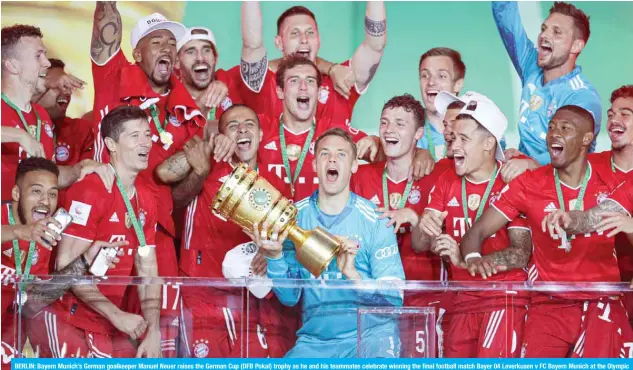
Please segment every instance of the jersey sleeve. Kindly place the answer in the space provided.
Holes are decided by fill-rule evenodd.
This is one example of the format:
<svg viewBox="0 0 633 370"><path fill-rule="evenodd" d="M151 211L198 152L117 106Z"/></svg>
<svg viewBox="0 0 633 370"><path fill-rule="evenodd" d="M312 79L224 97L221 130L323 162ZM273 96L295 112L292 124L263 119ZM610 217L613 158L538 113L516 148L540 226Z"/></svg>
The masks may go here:
<svg viewBox="0 0 633 370"><path fill-rule="evenodd" d="M528 224L526 216L522 214L519 214L519 216L515 218L508 224L507 228L510 229L521 229L530 230L530 228Z"/></svg>
<svg viewBox="0 0 633 370"><path fill-rule="evenodd" d="M79 160L92 159L92 152L94 144L94 133L92 129L92 123L86 120L81 120L80 124L85 126L82 126L85 131L83 142L81 143L80 154Z"/></svg>
<svg viewBox="0 0 633 370"><path fill-rule="evenodd" d="M526 183L531 173L529 170L528 172L524 173L516 178L504 187L495 201L493 202L492 207L501 213L507 220L511 222L520 214L525 211L524 208L529 201L526 195L527 187Z"/></svg>
<svg viewBox="0 0 633 370"><path fill-rule="evenodd" d="M359 99L361 95L363 95L367 90L369 86L369 84L368 84L363 91L359 90L357 85L355 84L354 83L354 88L350 90L350 94L348 99L347 97L347 105L350 112L353 112L355 105ZM352 60L350 59L349 59L344 62L339 64L344 66L352 68L351 65Z"/></svg>
<svg viewBox="0 0 633 370"><path fill-rule="evenodd" d="M240 86L242 83L240 73L240 67L239 65L227 70L218 70L216 73L216 78L227 86L228 92L226 97L216 109L216 119L219 119L223 112L235 104L242 104L243 102L240 92Z"/></svg>
<svg viewBox="0 0 633 370"><path fill-rule="evenodd" d="M630 217L633 213L633 179L629 179L618 186L611 195L609 195L607 199L615 202L619 204L628 214Z"/></svg>
<svg viewBox="0 0 633 370"><path fill-rule="evenodd" d="M590 112L594 119L594 139L590 148L590 152L594 152L596 144L597 136L601 129L602 107L599 95L595 90L587 88L581 88L574 91L561 102L559 106L570 105L578 106Z"/></svg>
<svg viewBox="0 0 633 370"><path fill-rule="evenodd" d="M534 45L527 35L523 26L517 2L511 1L492 1L492 10L496 25L505 47L519 76L522 81L533 71L538 69L537 60L537 51Z"/></svg>
<svg viewBox="0 0 633 370"><path fill-rule="evenodd" d="M272 259L266 258L267 262L267 277L274 279L301 279L301 266L296 259L296 253L293 243L288 240L286 240L283 245L283 254L281 258L277 259ZM289 288L285 287L281 287L274 285L273 290L281 303L287 306L295 306L299 301L301 297L302 289L301 287L293 287Z"/></svg>
<svg viewBox="0 0 633 370"><path fill-rule="evenodd" d="M96 185L94 181L90 181L89 178L82 181L74 183L66 192L64 199L64 207L69 213L72 216L73 220L63 233L63 235L90 242L94 241L97 234L103 217L106 217L105 212L102 205L104 200L105 187L101 184ZM97 175L88 175L92 177Z"/></svg>
<svg viewBox="0 0 633 370"><path fill-rule="evenodd" d="M101 66L92 60L92 69L94 92L93 118L97 121L101 121L102 115L100 111L113 101L117 101L118 99L121 72L125 66L130 65L121 48L107 61Z"/></svg>
<svg viewBox="0 0 633 370"><path fill-rule="evenodd" d="M448 189L448 184L442 177L438 177L436 182L429 192L427 205L424 210L431 210L442 213L446 210L447 203L446 196Z"/></svg>

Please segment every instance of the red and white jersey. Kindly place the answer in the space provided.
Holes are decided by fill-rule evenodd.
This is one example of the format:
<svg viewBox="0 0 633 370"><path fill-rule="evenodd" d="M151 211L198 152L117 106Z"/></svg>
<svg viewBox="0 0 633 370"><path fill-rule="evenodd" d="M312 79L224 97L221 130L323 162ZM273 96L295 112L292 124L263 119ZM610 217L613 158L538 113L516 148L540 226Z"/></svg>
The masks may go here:
<svg viewBox="0 0 633 370"><path fill-rule="evenodd" d="M185 227L183 232L180 259L180 270L185 276L198 277L224 278L222 271L222 263L226 253L238 245L252 240L243 233L241 227L230 221L224 221L212 213L213 200L224 183L228 179L234 168L229 163L221 162L216 164L205 180L201 192L187 207L185 217ZM289 187L276 177L262 173L263 177L284 196L289 197Z"/></svg>
<svg viewBox="0 0 633 370"><path fill-rule="evenodd" d="M106 276L133 276L134 262L139 245L139 241L129 217L122 195L116 186L109 194L97 174L90 174L83 180L72 185L67 191L64 204L69 213L73 217L73 221L63 233L64 237L80 239L87 242L102 241L110 242L129 241L129 245L122 247L124 252L116 266L107 271ZM73 325L82 329L99 333L113 333L117 330L107 319L93 310L71 292L67 292L62 299L51 306L53 312ZM130 201L139 222L141 223L148 246L155 248L156 216L158 210L155 195L145 186L137 181L135 194ZM97 285L100 292L119 308L125 309L125 293L127 285Z"/></svg>
<svg viewBox="0 0 633 370"><path fill-rule="evenodd" d="M274 117L266 116L259 116L263 136L258 151L258 155L260 166L260 174L270 173L282 180L287 184L291 184L291 180L287 175L283 160L281 149L279 126L279 115ZM336 127L346 129L353 130L343 121L328 117L324 117L316 121L316 128L308 151L297 179L294 184L295 190L293 201L298 201L312 195L318 188L318 177L312 166L315 143L319 136L328 130ZM284 131L287 151L291 172L294 176L298 160L301 152L309 134L309 129L302 132L295 133L284 126ZM367 136L364 132L355 129L352 137L355 142Z"/></svg>
<svg viewBox="0 0 633 370"><path fill-rule="evenodd" d="M226 97L216 109L216 115L210 119L219 119L223 112L235 104L244 104L240 94L240 88L241 82L239 65L231 69L227 70L220 69L216 70L215 75L216 80L223 82L228 88L228 92Z"/></svg>
<svg viewBox="0 0 633 370"><path fill-rule="evenodd" d="M616 202L621 206L628 212L629 216L633 215L633 179L628 179L628 180L618 185L618 186L612 194L606 198Z"/></svg>
<svg viewBox="0 0 633 370"><path fill-rule="evenodd" d="M2 169L1 196L1 200L8 201L12 200L11 192L14 185L18 165L20 161L29 157L25 150L17 143L1 143L1 155L0 160ZM40 141L43 145L46 158L54 161L54 127L52 121L44 108L37 104L33 103L30 111L22 113L27 125L37 127L37 119L35 111L39 114L41 122ZM1 108L2 126L18 128L24 130L24 126L17 112L2 99Z"/></svg>
<svg viewBox="0 0 633 370"><path fill-rule="evenodd" d="M243 100L248 106L255 110L256 113L272 117L279 117L283 111L283 101L278 98L277 93L277 72L267 67L266 75L258 89L255 90L242 80L240 86L240 93ZM365 91L359 92L355 85L350 91L350 97L347 99L335 91L333 81L328 75L322 74L322 81L319 90L316 116L318 120L324 117L334 117L348 123L351 121L353 109L359 98ZM351 60L340 63L344 66L350 66ZM233 68L239 71L240 65Z"/></svg>
<svg viewBox="0 0 633 370"><path fill-rule="evenodd" d="M555 185L554 170L550 164L521 175L505 187L492 205L509 220L513 220L520 214L525 215L532 231L533 247L532 258L534 265L530 267L529 280L551 282L613 282L621 280L614 247L614 238L608 238L605 233L593 233L571 236L571 249L566 251L559 238L552 238L549 234L542 231L541 222L548 214L560 208ZM610 167L601 167L594 163L589 163L590 175L583 201L585 211L590 209L608 197L617 184ZM561 188L567 211L574 209L580 190L580 186L573 188L561 182ZM577 293L563 295L572 299L580 299L596 296L591 294Z"/></svg>
<svg viewBox="0 0 633 370"><path fill-rule="evenodd" d="M631 281L633 278L633 246L627 237L624 233L618 233L615 237L616 252L622 281ZM612 165L612 151L611 150L598 153L589 154L588 159L590 162L600 164L601 167L608 167L612 166L612 171L618 183L622 183L633 178L633 169L631 170L625 171L614 164ZM627 210L628 212L633 213L633 207Z"/></svg>
<svg viewBox="0 0 633 370"><path fill-rule="evenodd" d="M4 315L10 305L14 302L16 293L14 285L3 279L7 275L11 275L16 273L16 267L14 255L13 242L9 241L2 244L1 267L1 274L3 275L2 288L2 315ZM51 256L51 251L36 243L34 252L31 256L31 268L29 274L34 275L49 275L49 263ZM26 258L30 246L30 242L18 240L18 244L21 255L21 260L22 272L25 272ZM2 204L1 211L1 225L10 225L9 220L9 214L11 211L11 203ZM18 216L14 214L14 218L17 222Z"/></svg>
<svg viewBox="0 0 633 370"><path fill-rule="evenodd" d="M58 165L73 165L85 159L92 159L92 150L94 142L94 136L92 122L82 119L78 119L67 117L55 122L55 160Z"/></svg>
<svg viewBox="0 0 633 370"><path fill-rule="evenodd" d="M412 225L407 223L401 226L397 233L398 244L405 273L406 280L422 280L427 281L447 279L442 267L440 257L430 252L420 253L415 253L412 246L411 235ZM379 162L371 164L361 165L356 173L352 175L351 188L353 192L369 200L378 207L385 207L382 179L385 168L386 162ZM404 207L412 209L419 216L427 205L428 193L423 193L425 188L431 189L431 185L426 184L430 178L425 177L413 182ZM407 185L407 179L396 182L387 176L387 188L389 196L390 209L397 209Z"/></svg>
<svg viewBox="0 0 633 370"><path fill-rule="evenodd" d="M104 65L98 65L93 60L92 65L95 93L95 98L93 112L93 129L95 136L95 141L93 151L93 159L105 163L109 163L109 156L100 129L101 120L108 112L120 105L126 104L139 106L147 112L149 118L153 144L150 152L148 168L139 174L139 178L143 179L161 203L165 209L158 215L158 223L174 237L175 229L172 216L173 206L170 186L164 184L154 175L154 171L157 166L169 157L182 149L185 143L195 135L203 136L203 128L206 123L206 118L202 116L194 100L181 82L172 74L170 81L171 89L166 95L158 95L152 89L144 72L138 65L129 63L120 49ZM174 142L170 145L164 145L159 138L159 133L155 124L152 120L149 108L154 101L159 111L159 120L164 129L172 135Z"/></svg>
<svg viewBox="0 0 633 370"><path fill-rule="evenodd" d="M466 186L468 217L468 226L465 221L462 194L462 177L458 176L455 171L447 170L437 180L430 194L426 209L438 212L448 212L445 222L446 233L450 236L459 244L466 232L473 225L478 209L490 180L477 183L472 182L466 178ZM482 248L482 255L486 255L503 250L510 245L508 230L512 228L528 228L522 218L517 217L516 221L498 231L484 242ZM503 164L498 161L498 168L494 182L486 204L484 206L484 210L490 207L506 185L499 174ZM526 272L522 269L514 269L494 275L487 280L500 281L526 281ZM466 269L462 269L451 266L452 279L456 281L482 281L480 274L472 277Z"/></svg>

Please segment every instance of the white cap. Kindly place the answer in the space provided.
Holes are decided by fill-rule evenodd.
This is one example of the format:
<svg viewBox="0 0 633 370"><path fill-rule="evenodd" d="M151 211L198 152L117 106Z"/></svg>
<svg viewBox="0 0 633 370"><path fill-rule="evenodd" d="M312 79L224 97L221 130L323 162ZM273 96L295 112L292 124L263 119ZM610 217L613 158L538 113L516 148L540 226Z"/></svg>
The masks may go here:
<svg viewBox="0 0 633 370"><path fill-rule="evenodd" d="M203 27L192 27L187 29L186 28L186 32L183 38L178 41L177 46L178 51L187 43L192 40L203 40L211 42L212 45L217 48L215 38L213 33L210 29Z"/></svg>
<svg viewBox="0 0 633 370"><path fill-rule="evenodd" d="M484 95L474 91L469 91L464 94L460 97L446 91L440 91L436 97L434 103L437 111L441 116L445 115L449 105L454 102L459 101L465 104L472 100L484 100L482 99L491 100Z"/></svg>
<svg viewBox="0 0 633 370"><path fill-rule="evenodd" d="M136 47L139 41L150 33L157 30L169 30L175 37L177 42L185 36L186 32L186 28L180 23L167 20L161 13L154 13L139 20L132 31L131 36L131 45L133 49Z"/></svg>
<svg viewBox="0 0 633 370"><path fill-rule="evenodd" d="M505 159L502 147L501 146L501 141L508 125L508 122L505 116L494 102L487 98L483 99L472 99L467 104L460 112L460 114L468 115L477 121L484 127L496 138L497 144L495 156L496 160L504 161Z"/></svg>
<svg viewBox="0 0 633 370"><path fill-rule="evenodd" d="M266 276L254 276L251 266L251 262L259 250L256 244L252 242L248 242L237 246L228 252L226 254L222 264L222 270L223 274L227 279L236 278L261 278ZM272 280L266 278L259 282L249 284L248 288L251 293L258 298L263 298L272 290Z"/></svg>

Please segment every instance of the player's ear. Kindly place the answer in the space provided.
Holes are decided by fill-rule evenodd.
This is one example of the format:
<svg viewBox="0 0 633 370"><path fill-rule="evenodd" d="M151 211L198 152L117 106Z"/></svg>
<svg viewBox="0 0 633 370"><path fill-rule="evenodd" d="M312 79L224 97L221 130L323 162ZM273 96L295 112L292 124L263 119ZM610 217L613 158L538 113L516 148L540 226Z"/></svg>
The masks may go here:
<svg viewBox="0 0 633 370"><path fill-rule="evenodd" d="M284 92L282 88L278 86L276 87L277 97L281 100L285 99L284 98Z"/></svg>
<svg viewBox="0 0 633 370"><path fill-rule="evenodd" d="M15 184L12 189L12 197L13 201L18 202L19 202L20 198L20 189L18 185L16 184Z"/></svg>
<svg viewBox="0 0 633 370"><path fill-rule="evenodd" d="M180 64L181 64L180 62L179 53L177 53L176 58L174 65L174 69L179 70L180 70Z"/></svg>
<svg viewBox="0 0 633 370"><path fill-rule="evenodd" d="M115 153L117 150L117 144L112 138L108 137L106 137L105 140L104 139L107 148L111 153Z"/></svg>
<svg viewBox="0 0 633 370"><path fill-rule="evenodd" d="M137 48L133 50L133 57L136 63L140 63L142 61L142 57L140 49Z"/></svg>
<svg viewBox="0 0 633 370"><path fill-rule="evenodd" d="M494 137L492 136L488 136L484 141L484 149L487 151L495 151L496 149L496 141Z"/></svg>
<svg viewBox="0 0 633 370"><path fill-rule="evenodd" d="M455 95L459 95L457 94L462 90L464 82L464 80L465 79L461 78L455 82L455 83L454 91Z"/></svg>
<svg viewBox="0 0 633 370"><path fill-rule="evenodd" d="M415 132L414 136L416 140L417 141L421 139L423 137L424 133L424 128L425 127L421 126Z"/></svg>
<svg viewBox="0 0 633 370"><path fill-rule="evenodd" d="M7 58L3 63L3 67L8 71L13 74L18 74L20 69L14 58Z"/></svg>
<svg viewBox="0 0 633 370"><path fill-rule="evenodd" d="M281 36L277 35L276 35L274 39L275 46L277 47L279 51L283 53L283 45Z"/></svg>
<svg viewBox="0 0 633 370"><path fill-rule="evenodd" d="M358 168L359 165L357 160L355 158L352 162L351 170L352 174L355 174L357 172Z"/></svg>
<svg viewBox="0 0 633 370"><path fill-rule="evenodd" d="M591 145L592 141L593 141L594 135L592 132L588 132L583 135L583 146L587 146Z"/></svg>
<svg viewBox="0 0 633 370"><path fill-rule="evenodd" d="M581 39L577 39L573 41L572 44L570 52L577 55L582 51L585 45L585 44L584 40Z"/></svg>

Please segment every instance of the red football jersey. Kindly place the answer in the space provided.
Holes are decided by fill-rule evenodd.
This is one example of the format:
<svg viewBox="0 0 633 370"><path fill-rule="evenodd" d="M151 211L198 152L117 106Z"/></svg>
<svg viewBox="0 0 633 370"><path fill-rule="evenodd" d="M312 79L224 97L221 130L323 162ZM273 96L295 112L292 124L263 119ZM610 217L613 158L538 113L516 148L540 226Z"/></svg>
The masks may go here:
<svg viewBox="0 0 633 370"><path fill-rule="evenodd" d="M78 119L67 117L55 122L55 160L58 165L73 165L84 159L92 159L92 150L94 142L94 135L92 129L92 122L82 119Z"/></svg>
<svg viewBox="0 0 633 370"><path fill-rule="evenodd" d="M109 158L100 129L100 123L103 117L111 110L120 105L126 104L137 105L145 109L149 118L153 144L150 152L148 168L139 175L160 201L166 209L158 215L158 223L174 237L175 229L172 216L173 206L170 186L164 184L154 175L154 171L157 166L169 157L182 149L185 143L196 134L203 136L202 130L206 122L206 118L202 116L194 101L182 83L173 74L170 80L171 88L168 94L160 96L154 92L148 82L147 77L138 65L130 64L120 49L104 65L92 64L95 93L95 98L93 112L93 130L95 134L94 153L94 159L104 163L108 162ZM172 135L174 142L170 145L164 145L159 138L159 133L151 117L149 107L152 101L157 101L156 105L159 111L159 120L167 132Z"/></svg>
<svg viewBox="0 0 633 370"><path fill-rule="evenodd" d="M367 136L364 132L353 129L341 120L325 117L316 121L316 129L298 178L294 184L295 190L293 201L298 201L312 195L318 188L318 177L312 166L314 155L314 146L318 137L329 129L337 127L349 130L355 142ZM263 137L258 152L261 173L271 173L288 184L292 181L287 175L282 156L279 131L279 115L274 117L264 116L259 116ZM309 129L299 133L294 133L284 126L287 151L291 171L294 176L298 159L309 134Z"/></svg>
<svg viewBox="0 0 633 370"><path fill-rule="evenodd" d="M283 101L278 98L277 93L277 84L276 79L277 73L271 69L267 68L266 74L258 90L254 90L246 83L242 79L240 73L240 95L245 103L259 114L265 115L271 117L279 117L283 111ZM350 97L347 99L335 91L332 79L328 75L322 74L321 86L319 87L316 117L320 119L324 117L334 117L349 122L351 121L353 109L358 99L364 92L359 92L355 85L350 91ZM341 65L350 66L351 60L341 63ZM239 71L240 66L236 66L231 70L236 69ZM355 129L351 128L350 131Z"/></svg>
<svg viewBox="0 0 633 370"><path fill-rule="evenodd" d="M110 242L127 240L130 244L123 247L124 253L119 257L120 261L115 267L108 270L105 276L131 276L134 268L134 259L139 246L139 241L127 213L127 208L120 192L116 186L108 193L97 174L90 174L83 180L72 185L67 191L64 204L72 217L73 221L64 232L64 236L84 240L91 243L98 240ZM93 310L71 292L67 292L61 300L52 305L53 312L65 320L82 329L105 334L116 332L116 328L104 317ZM147 246L155 247L155 240L157 205L154 194L147 188L136 182L136 193L130 201L145 234ZM100 292L119 308L124 309L125 305L125 293L127 286L123 285L110 285L106 284L98 285Z"/></svg>
<svg viewBox="0 0 633 370"><path fill-rule="evenodd" d="M228 92L226 97L216 109L216 115L210 119L219 119L223 112L233 105L236 104L244 104L240 94L240 88L241 82L239 65L237 67L227 70L220 69L216 70L215 75L216 80L223 82L228 87Z"/></svg>
<svg viewBox="0 0 633 370"><path fill-rule="evenodd" d="M529 270L529 280L534 281L557 282L591 282L620 281L620 276L614 246L614 238L609 238L603 233L594 233L571 236L571 249L567 252L558 238L554 239L547 233L542 233L541 222L547 214L560 208L556 190L553 167L549 165L522 174L505 187L492 205L509 220L513 220L520 214L524 214L532 231L533 247L532 260L534 264ZM605 199L618 184L609 168L602 168L594 163L588 165L591 172L583 201L586 211ZM569 211L574 208L581 187L572 188L561 182L561 188L565 202L565 209ZM596 294L572 293L559 295L567 298L580 299L592 297Z"/></svg>
<svg viewBox="0 0 633 370"><path fill-rule="evenodd" d="M631 281L633 278L633 246L627 237L624 233L618 233L615 238L616 253L617 255L622 281ZM611 150L598 153L589 154L589 162L600 164L601 168L613 166L611 168L618 183L621 183L633 178L633 170L625 171L611 163L612 153ZM626 209L631 213L632 209Z"/></svg>
<svg viewBox="0 0 633 370"><path fill-rule="evenodd" d="M442 274L440 257L430 252L422 253L415 253L412 247L411 234L412 224L404 224L398 231L398 244L405 273L406 280L422 280L427 281L440 280ZM361 165L358 170L352 177L352 191L361 196L368 199L378 207L385 207L382 178L386 162L378 162L373 164ZM424 187L430 189L429 178L425 177L413 182L410 192L404 206L411 209L418 215L422 213L427 203L428 193L423 192ZM387 176L387 188L389 196L390 209L397 209L407 185L406 179L399 182L394 181Z"/></svg>
<svg viewBox="0 0 633 370"><path fill-rule="evenodd" d="M186 276L195 277L203 277L224 278L222 271L222 263L226 253L238 245L252 240L243 233L241 227L230 221L224 221L212 213L213 200L224 183L229 177L233 170L232 166L224 161L216 164L205 180L201 193L187 206L185 217L185 227L183 232L180 259L180 269ZM261 173L263 177L286 197L290 195L289 187L278 178L268 173Z"/></svg>
<svg viewBox="0 0 633 370"><path fill-rule="evenodd" d="M18 165L21 160L25 159L29 156L18 143L1 143L1 150L2 155L0 159L2 168L1 197L2 201L8 201L12 200L11 192L14 185ZM41 122L40 141L43 145L46 158L54 161L54 129L52 121L44 108L37 104L33 103L30 112L22 112L27 125L37 127L37 119L35 111L39 114ZM24 130L24 127L17 112L2 99L1 108L2 126L13 127Z"/></svg>
<svg viewBox="0 0 633 370"><path fill-rule="evenodd" d="M29 274L34 275L49 275L49 263L51 252L47 249L36 243L34 252L31 256L31 268ZM15 274L15 262L13 246L13 241L2 243L2 253L1 257L2 275ZM14 286L2 283L2 315L4 315L9 306L14 302L16 292ZM18 240L18 244L21 254L21 259L22 271L24 274L24 270L26 263L26 257L31 243L22 240ZM10 225L9 220L9 212L11 212L11 203L1 205L1 225ZM18 219L18 215L14 215L14 219Z"/></svg>
<svg viewBox="0 0 633 370"><path fill-rule="evenodd" d="M467 179L466 186L468 217L468 226L464 216L462 193L462 178L453 171L446 171L437 180L429 196L429 201L426 209L436 211L441 213L447 210L448 214L445 220L446 233L450 236L459 244L466 231L472 226L489 181L474 183ZM507 248L510 243L507 229L515 227L528 229L523 219L518 218L507 227L506 226L484 241L482 248L482 255L487 255ZM525 281L526 277L525 271L521 269L512 269L512 270L494 275L487 280L500 281ZM505 184L499 174L503 165L499 162L499 167L487 202L484 206L484 210L489 207L499 195ZM453 280L458 281L483 280L480 275L472 277L466 269L461 269L451 266Z"/></svg>

